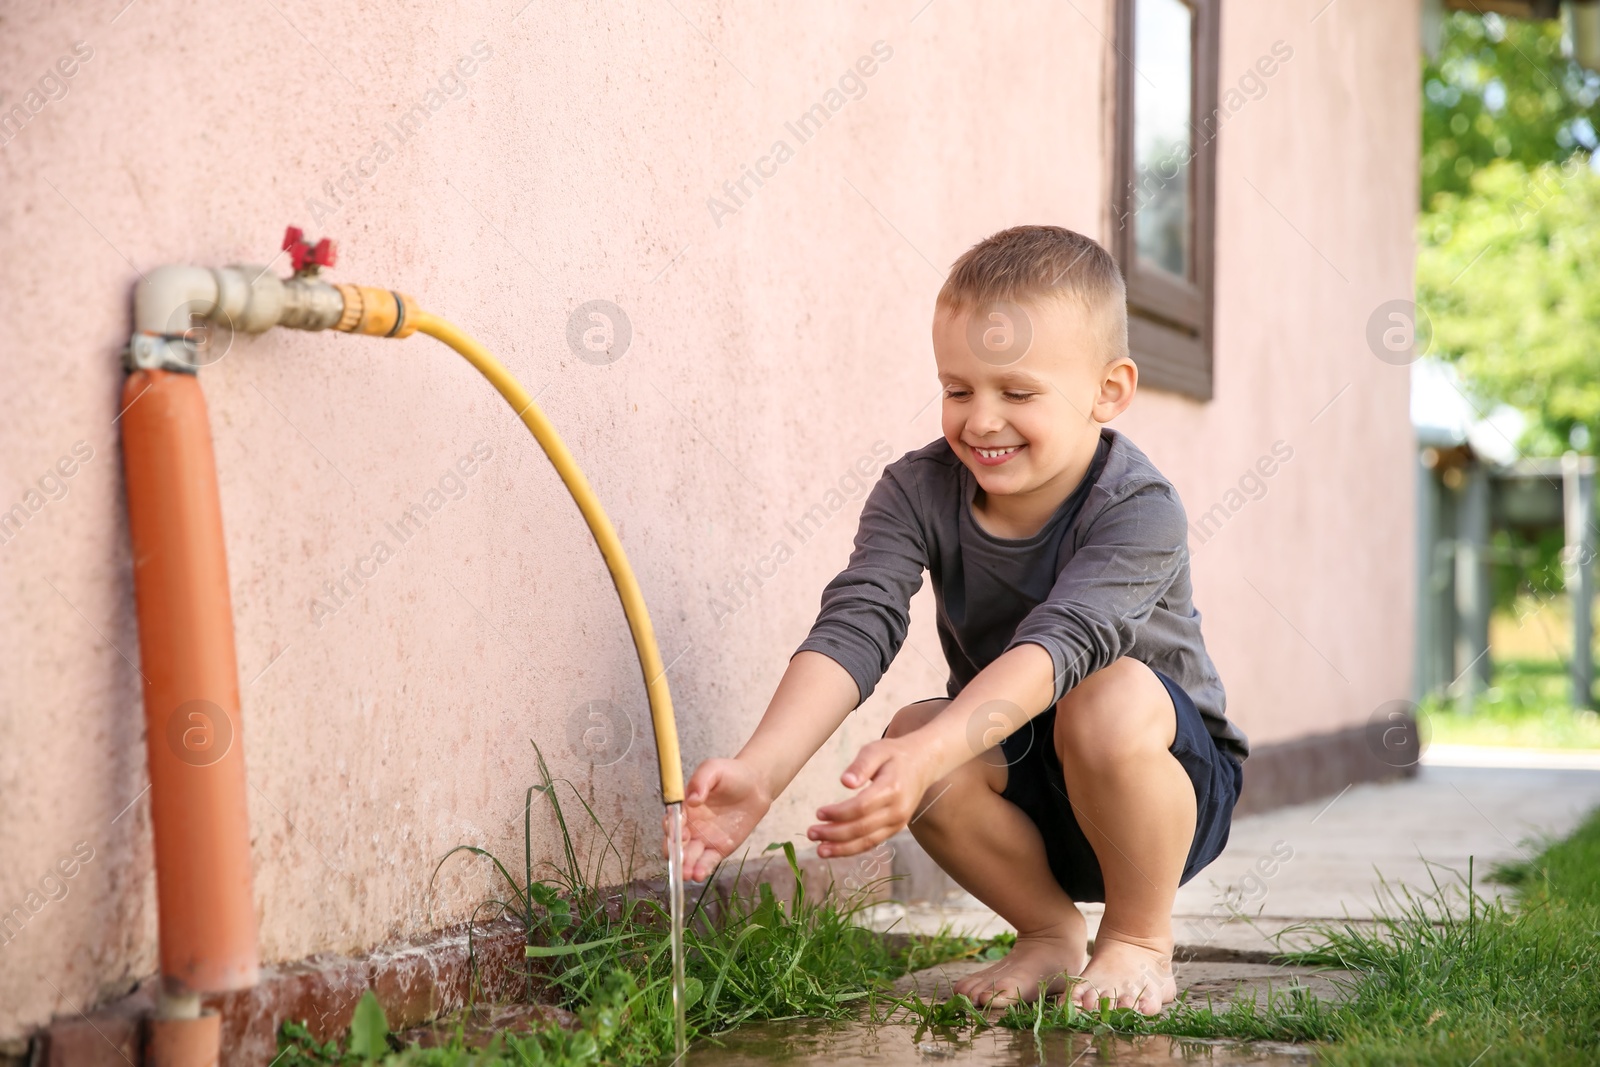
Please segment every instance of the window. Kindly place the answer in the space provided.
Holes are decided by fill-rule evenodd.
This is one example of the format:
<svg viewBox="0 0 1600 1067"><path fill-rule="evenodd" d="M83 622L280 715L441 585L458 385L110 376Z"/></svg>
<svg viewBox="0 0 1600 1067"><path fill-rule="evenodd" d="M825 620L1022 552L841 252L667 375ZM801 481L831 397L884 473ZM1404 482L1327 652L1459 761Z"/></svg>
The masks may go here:
<svg viewBox="0 0 1600 1067"><path fill-rule="evenodd" d="M1117 0L1115 146L1112 215L1112 249L1127 279L1130 352L1140 367L1140 383L1210 400L1213 390L1211 343L1218 29L1217 0Z"/></svg>

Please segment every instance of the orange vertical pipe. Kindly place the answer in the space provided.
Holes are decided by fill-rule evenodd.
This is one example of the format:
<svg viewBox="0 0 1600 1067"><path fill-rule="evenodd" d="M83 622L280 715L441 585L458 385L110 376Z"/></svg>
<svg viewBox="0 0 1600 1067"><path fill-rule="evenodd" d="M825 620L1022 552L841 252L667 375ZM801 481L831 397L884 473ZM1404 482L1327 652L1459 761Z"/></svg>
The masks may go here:
<svg viewBox="0 0 1600 1067"><path fill-rule="evenodd" d="M194 374L140 369L128 377L123 394L121 424L142 667L159 916L160 961L165 991L171 994L217 992L254 986L259 966L234 631L214 455L204 397Z"/></svg>

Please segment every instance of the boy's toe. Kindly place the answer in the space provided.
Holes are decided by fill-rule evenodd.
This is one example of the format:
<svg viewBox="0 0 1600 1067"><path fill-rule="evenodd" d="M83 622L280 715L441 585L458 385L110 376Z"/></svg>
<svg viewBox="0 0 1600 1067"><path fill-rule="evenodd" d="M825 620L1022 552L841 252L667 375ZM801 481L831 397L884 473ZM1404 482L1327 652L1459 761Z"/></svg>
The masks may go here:
<svg viewBox="0 0 1600 1067"><path fill-rule="evenodd" d="M952 995L963 995L975 1003L979 1003L978 997L981 989L985 988L987 976L993 967L987 967L955 982L952 987Z"/></svg>
<svg viewBox="0 0 1600 1067"><path fill-rule="evenodd" d="M1011 991L1000 990L988 997L981 1006L990 1011L1003 1011L1020 1002L1021 998Z"/></svg>
<svg viewBox="0 0 1600 1067"><path fill-rule="evenodd" d="M1100 991L1091 983L1083 980L1072 989L1070 995L1075 1006L1084 1011L1094 1011L1099 1009Z"/></svg>

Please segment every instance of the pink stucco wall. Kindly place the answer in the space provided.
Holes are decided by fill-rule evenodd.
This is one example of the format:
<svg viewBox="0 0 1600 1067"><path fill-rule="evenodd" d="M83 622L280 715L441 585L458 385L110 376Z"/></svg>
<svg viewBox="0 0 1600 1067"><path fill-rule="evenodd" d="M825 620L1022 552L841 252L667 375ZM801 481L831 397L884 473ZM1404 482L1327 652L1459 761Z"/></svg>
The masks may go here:
<svg viewBox="0 0 1600 1067"><path fill-rule="evenodd" d="M0 510L43 483L50 498L0 551L7 609L0 621L0 912L22 905L29 921L0 951L0 1038L112 996L155 968L155 917L131 579L115 414L135 271L167 262L266 262L288 222L340 240L339 278L402 288L480 337L537 393L610 511L651 604L690 760L734 749L755 720L850 546L858 491L803 545L784 526L820 502L879 441L896 456L939 435L928 318L943 267L979 236L1027 220L1107 233L1109 5L809 5L773 12L696 0L623 6L495 3L196 5L139 0L126 9L13 5L0 38L0 107L49 99L0 151L0 342L11 388L0 425ZM363 947L460 919L491 887L484 865L455 860L430 892L433 865L450 846L469 841L513 855L535 740L650 866L659 815L641 679L608 576L576 511L541 453L469 367L439 345L281 332L243 338L203 374L216 442L235 603L262 948L271 961ZM1120 423L1179 486L1193 516L1217 502L1280 440L1294 455L1195 555L1197 601L1236 716L1257 743L1349 726L1409 690L1411 530L1405 371L1372 358L1363 333L1375 305L1411 293L1418 48L1415 5L1229 0L1220 68L1227 87L1281 39L1295 54L1226 125L1220 149L1215 402L1146 392ZM927 589L909 642L881 687L758 832L762 843L801 831L847 757L903 703L943 691ZM494 454L361 589L329 615L313 601L480 440ZM570 312L596 298L626 309L632 346L605 367L578 360L565 339ZM591 700L610 700L630 714L639 738L616 764L594 767L569 742ZM785 128L882 41L865 90L804 144ZM793 151L735 212L707 209L781 138ZM737 609L724 590L745 568L763 570ZM763 560L787 536L795 555L774 572ZM80 41L70 81L47 78ZM388 127L419 105L405 140Z"/></svg>

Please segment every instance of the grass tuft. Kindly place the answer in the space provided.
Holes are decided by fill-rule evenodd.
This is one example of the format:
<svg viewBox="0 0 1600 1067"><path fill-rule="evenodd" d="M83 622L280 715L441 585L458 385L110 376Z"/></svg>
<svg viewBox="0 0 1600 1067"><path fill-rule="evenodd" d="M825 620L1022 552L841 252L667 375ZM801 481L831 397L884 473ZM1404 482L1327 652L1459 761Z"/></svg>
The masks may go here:
<svg viewBox="0 0 1600 1067"><path fill-rule="evenodd" d="M460 853L488 860L498 875L504 892L474 911L474 920L506 916L524 925L530 966L524 976L524 996L552 1001L577 1013L581 1026L573 1033L552 1027L527 1034L503 1033L482 1051L464 1048L459 1037L442 1049L392 1048L384 1064L447 1065L642 1063L669 1058L674 1045L668 913L662 901L629 889L601 890L598 876L608 856L622 863L623 855L574 785L553 777L535 745L540 782L526 793L524 814L524 859L519 878L492 853L476 846L456 846L439 863ZM761 882L752 895L734 891L713 922L702 910L706 891L692 906L685 932L687 1019L690 1040L712 1037L749 1022L846 1017L908 970L981 950L980 942L952 937L913 938L901 945L866 928L855 919L885 878L850 893L814 899L807 896L793 844L778 844L796 885L786 901ZM279 1067L364 1063L369 1059L349 1050L350 1042L316 1043L302 1025L288 1023L280 1035ZM536 796L548 801L562 844L563 864L533 864L531 824ZM590 866L580 862L561 797L571 794L603 842Z"/></svg>

